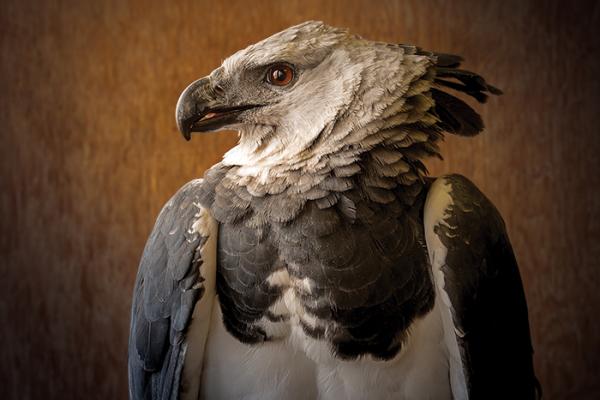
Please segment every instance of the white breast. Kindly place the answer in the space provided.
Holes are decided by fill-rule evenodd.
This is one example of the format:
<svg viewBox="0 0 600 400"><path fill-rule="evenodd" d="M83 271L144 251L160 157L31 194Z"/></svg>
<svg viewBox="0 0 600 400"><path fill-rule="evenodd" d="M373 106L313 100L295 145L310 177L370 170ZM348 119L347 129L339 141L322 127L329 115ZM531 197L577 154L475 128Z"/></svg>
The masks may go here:
<svg viewBox="0 0 600 400"><path fill-rule="evenodd" d="M204 363L201 384L201 393L200 398L213 400L224 399L254 399L258 400L279 399L312 399L317 398L316 366L303 353L290 346L285 340L267 342L263 344L251 345L241 343L227 332L222 321L222 315L219 302L215 300L212 316L211 327L204 357Z"/></svg>
<svg viewBox="0 0 600 400"><path fill-rule="evenodd" d="M434 309L424 317L415 321L411 326L409 336L401 352L391 361L380 361L367 357L357 361L336 361L318 366L320 379L319 386L320 398L325 399L433 399L452 399L448 376L447 357L443 340L442 328L437 301Z"/></svg>
<svg viewBox="0 0 600 400"><path fill-rule="evenodd" d="M227 332L223 325L219 302L215 300L210 330L204 360L201 389L201 398L206 399L403 399L451 399L450 385L448 377L447 356L443 342L443 332L437 299L436 305L428 315L415 321L411 327L409 337L401 353L390 361L379 361L366 357L352 361L343 361L332 355L326 342L313 339L305 335L300 327L291 319L285 323L286 328L280 331L286 334L280 339L257 345L249 345L241 343Z"/></svg>

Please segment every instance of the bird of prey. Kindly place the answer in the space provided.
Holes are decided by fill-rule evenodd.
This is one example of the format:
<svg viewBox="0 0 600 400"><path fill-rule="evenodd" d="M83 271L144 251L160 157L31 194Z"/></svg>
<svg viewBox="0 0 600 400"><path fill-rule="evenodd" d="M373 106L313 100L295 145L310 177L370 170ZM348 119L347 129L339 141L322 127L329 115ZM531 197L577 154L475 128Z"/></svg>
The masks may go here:
<svg viewBox="0 0 600 400"><path fill-rule="evenodd" d="M129 348L130 399L531 399L539 394L533 366L527 307L519 272L501 215L479 189L463 175L428 178L423 159L438 155L443 132L470 137L484 129L481 117L458 96L467 95L483 103L489 95L502 93L477 74L460 68L461 56L426 51L416 46L369 41L342 29L311 21L287 29L232 55L208 76L192 83L181 95L176 108L177 125L187 140L195 132L238 130L240 142L201 178L184 185L164 206L144 249L134 290Z"/></svg>

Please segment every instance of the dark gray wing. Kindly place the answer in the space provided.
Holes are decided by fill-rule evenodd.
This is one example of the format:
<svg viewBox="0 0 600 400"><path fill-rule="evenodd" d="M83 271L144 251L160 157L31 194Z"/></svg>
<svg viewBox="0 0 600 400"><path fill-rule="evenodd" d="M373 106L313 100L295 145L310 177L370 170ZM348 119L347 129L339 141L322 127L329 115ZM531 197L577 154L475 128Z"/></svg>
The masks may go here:
<svg viewBox="0 0 600 400"><path fill-rule="evenodd" d="M451 383L455 398L486 399L534 399L539 393L539 385L534 373L532 357L533 353L528 320L527 305L517 264L501 217L491 202L467 179L457 174L437 179L432 185L425 206L425 230L437 293L440 302L446 342L449 351Z"/></svg>
<svg viewBox="0 0 600 400"><path fill-rule="evenodd" d="M206 293L214 294L214 288L206 286L214 283L214 278L206 281L206 276L215 272L205 270L215 267L206 265L204 248L215 227L211 217L199 204L199 196L202 185L202 180L195 180L182 187L163 208L145 247L139 267L133 297L129 345L129 387L131 400L152 399L169 400L178 399L187 344L185 337L191 318L198 300ZM205 338L193 338L202 341L202 351Z"/></svg>

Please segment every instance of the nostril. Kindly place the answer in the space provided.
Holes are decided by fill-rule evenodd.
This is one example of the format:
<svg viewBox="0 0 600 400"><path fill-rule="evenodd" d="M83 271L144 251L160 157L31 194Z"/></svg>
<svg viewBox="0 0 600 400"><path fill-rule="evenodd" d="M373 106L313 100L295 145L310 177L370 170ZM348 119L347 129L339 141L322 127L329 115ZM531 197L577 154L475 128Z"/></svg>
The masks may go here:
<svg viewBox="0 0 600 400"><path fill-rule="evenodd" d="M213 87L213 89L214 93L218 95L222 95L224 94L224 90L222 86L218 84L215 84Z"/></svg>

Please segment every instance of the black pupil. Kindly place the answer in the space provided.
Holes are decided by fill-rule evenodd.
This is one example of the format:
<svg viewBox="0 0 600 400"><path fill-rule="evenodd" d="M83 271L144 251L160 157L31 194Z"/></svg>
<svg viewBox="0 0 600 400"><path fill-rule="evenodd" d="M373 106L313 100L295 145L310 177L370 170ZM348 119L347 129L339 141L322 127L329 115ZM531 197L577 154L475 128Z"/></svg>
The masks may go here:
<svg viewBox="0 0 600 400"><path fill-rule="evenodd" d="M286 74L284 70L282 69L277 69L273 71L273 76L272 76L275 81L285 81L286 77Z"/></svg>

